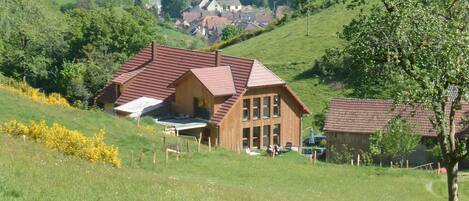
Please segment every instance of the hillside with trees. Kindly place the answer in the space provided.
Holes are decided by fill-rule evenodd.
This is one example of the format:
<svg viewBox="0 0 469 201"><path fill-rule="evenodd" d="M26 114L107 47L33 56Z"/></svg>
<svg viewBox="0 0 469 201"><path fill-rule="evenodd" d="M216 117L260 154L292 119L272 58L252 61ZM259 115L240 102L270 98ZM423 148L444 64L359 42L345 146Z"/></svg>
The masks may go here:
<svg viewBox="0 0 469 201"><path fill-rule="evenodd" d="M122 4L122 6L106 6L105 1L80 1L72 7L68 7L61 12L58 5L53 5L47 0L33 1L28 0L0 2L0 23L3 28L0 31L0 71L7 76L23 80L30 84L47 92L60 92L74 103L86 106L93 103L93 98L111 77L120 64L152 41L167 45L178 47L195 48L204 46L204 41L194 37L184 34L170 28L151 11L139 6Z"/></svg>

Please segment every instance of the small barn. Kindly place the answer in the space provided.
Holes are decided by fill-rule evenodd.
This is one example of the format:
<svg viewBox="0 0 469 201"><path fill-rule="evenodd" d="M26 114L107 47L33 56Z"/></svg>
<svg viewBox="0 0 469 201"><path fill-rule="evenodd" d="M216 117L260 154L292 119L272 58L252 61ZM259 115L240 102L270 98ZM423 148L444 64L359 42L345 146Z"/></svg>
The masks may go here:
<svg viewBox="0 0 469 201"><path fill-rule="evenodd" d="M411 123L415 124L421 135L423 140L436 140L436 133L429 119L434 115L432 111L422 109L418 107L413 107L404 105L396 106L389 100L367 99L334 98L330 102L325 124L324 130L326 134L329 153L328 151L327 155L328 159L333 158L335 154L329 150L336 150L333 152L338 153L347 149L355 154L359 154L367 151L369 142L369 138L372 133L378 129L384 129L385 127L392 118L399 116ZM469 112L469 104L464 104L461 110L455 115L458 120L457 125L462 125L462 115ZM415 159L421 161L429 160L429 156L424 155L425 147L420 146L416 149L421 154L413 154Z"/></svg>

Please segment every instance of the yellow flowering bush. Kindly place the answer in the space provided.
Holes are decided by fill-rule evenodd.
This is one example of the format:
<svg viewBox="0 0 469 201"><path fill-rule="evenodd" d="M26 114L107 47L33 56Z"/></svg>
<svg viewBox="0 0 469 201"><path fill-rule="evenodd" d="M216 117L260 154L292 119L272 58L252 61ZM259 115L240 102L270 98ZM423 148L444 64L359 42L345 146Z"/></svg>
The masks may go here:
<svg viewBox="0 0 469 201"><path fill-rule="evenodd" d="M64 107L71 107L71 106L68 101L59 94L57 93L52 93L48 95L44 93L38 91L34 88L30 86L23 82L19 82L15 80L11 79L8 79L8 81L4 83L0 83L0 88L13 93L28 97L35 101L43 103L52 105L56 105Z"/></svg>
<svg viewBox="0 0 469 201"><path fill-rule="evenodd" d="M44 121L38 122L30 122L28 126L14 120L3 123L0 126L0 131L2 131L8 135L13 136L20 136L25 135L35 141L43 144L48 148L63 153L67 155L71 155L94 162L100 161L111 164L120 169L121 165L121 161L118 157L118 148L113 146L114 145L109 146L104 143L104 139L105 131L101 129L100 131L91 138L87 137L78 131L70 130L56 123L54 123L50 128Z"/></svg>

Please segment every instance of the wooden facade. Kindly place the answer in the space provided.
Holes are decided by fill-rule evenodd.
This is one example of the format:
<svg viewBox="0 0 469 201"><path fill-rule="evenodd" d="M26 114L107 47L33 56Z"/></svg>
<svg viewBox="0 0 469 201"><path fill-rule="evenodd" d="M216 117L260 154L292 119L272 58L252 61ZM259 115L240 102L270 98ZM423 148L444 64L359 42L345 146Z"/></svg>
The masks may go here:
<svg viewBox="0 0 469 201"><path fill-rule="evenodd" d="M219 129L220 135L220 141L221 145L230 149L234 150L243 145L243 128L250 128L248 147L255 148L253 132L255 128L259 128L260 130L258 143L261 149L265 143L266 144L273 144L273 129L274 125L280 125L280 134L279 145L283 146L288 142L292 143L295 147L301 144L301 109L296 103L291 95L287 92L283 86L278 86L274 87L268 87L248 89L244 94L232 108L221 124ZM266 97L270 99L270 118L263 118L263 113L262 100ZM280 98L280 114L277 118L273 116L274 107L273 104L273 98L278 95ZM249 99L250 105L249 111L250 116L249 120L243 120L243 100ZM253 119L254 110L253 101L256 98L260 98L261 101L259 111L260 117L257 119ZM270 126L270 129L266 129L268 133L267 138L270 142L264 143L264 126Z"/></svg>
<svg viewBox="0 0 469 201"><path fill-rule="evenodd" d="M350 152L355 155L364 153L368 150L369 138L371 134L367 133L352 133L336 132L326 131L327 141L327 150L326 157L329 159L335 157L335 153L340 153L345 151Z"/></svg>
<svg viewBox="0 0 469 201"><path fill-rule="evenodd" d="M278 86L257 88L248 89L238 101L233 106L220 125L209 124L207 128L196 131L203 133L202 140L206 142L209 135L213 144L217 144L232 150L236 150L243 146L243 128L250 128L249 141L245 147L254 148L261 148L274 143L274 141L283 147L288 142L295 146L301 145L301 116L302 112L300 107L289 92L282 86ZM194 116L194 99L203 100L204 105L211 115L215 113L227 97L214 97L210 93L195 76L189 75L179 82L176 86L175 100L172 104L172 108L175 113ZM243 100L248 99L250 103L249 120L243 120ZM275 95L279 97L280 103L279 105L280 111L280 116L274 116L274 99ZM260 100L258 109L259 117L258 119L253 118L254 110L253 103L256 98ZM275 134L279 133L278 140L274 140L274 129L277 125L281 128ZM264 109L269 110L269 118L263 118ZM263 106L264 99L268 99L270 103L268 108ZM259 131L256 140L254 136L254 130Z"/></svg>

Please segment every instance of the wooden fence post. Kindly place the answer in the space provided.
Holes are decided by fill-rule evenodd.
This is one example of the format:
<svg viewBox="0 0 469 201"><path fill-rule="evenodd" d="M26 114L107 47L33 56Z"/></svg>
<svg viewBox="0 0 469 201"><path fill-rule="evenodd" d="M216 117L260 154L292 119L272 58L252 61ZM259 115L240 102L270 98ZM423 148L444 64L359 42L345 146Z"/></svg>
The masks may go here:
<svg viewBox="0 0 469 201"><path fill-rule="evenodd" d="M200 152L201 142L202 136L202 132L200 132L198 142L198 152Z"/></svg>
<svg viewBox="0 0 469 201"><path fill-rule="evenodd" d="M186 142L186 150L188 154L190 151L189 141L187 139Z"/></svg>
<svg viewBox="0 0 469 201"><path fill-rule="evenodd" d="M406 160L406 168L409 168L409 162L410 161Z"/></svg>
<svg viewBox="0 0 469 201"><path fill-rule="evenodd" d="M168 163L169 155L168 148L166 148L165 151L165 163L167 164Z"/></svg>
<svg viewBox="0 0 469 201"><path fill-rule="evenodd" d="M166 148L166 136L163 136L163 152Z"/></svg>
<svg viewBox="0 0 469 201"><path fill-rule="evenodd" d="M211 139L209 136L208 139L209 152L211 152Z"/></svg>
<svg viewBox="0 0 469 201"><path fill-rule="evenodd" d="M179 146L178 144L176 147L176 160L179 161L179 155L180 151Z"/></svg>
<svg viewBox="0 0 469 201"><path fill-rule="evenodd" d="M360 154L358 154L357 157L357 166L360 166Z"/></svg>
<svg viewBox="0 0 469 201"><path fill-rule="evenodd" d="M313 162L316 163L317 157L317 153L315 150L313 153Z"/></svg>
<svg viewBox="0 0 469 201"><path fill-rule="evenodd" d="M393 168L393 163L394 162L390 161L390 167Z"/></svg>
<svg viewBox="0 0 469 201"><path fill-rule="evenodd" d="M354 163L354 160L352 158L351 160L351 164L353 167Z"/></svg>

